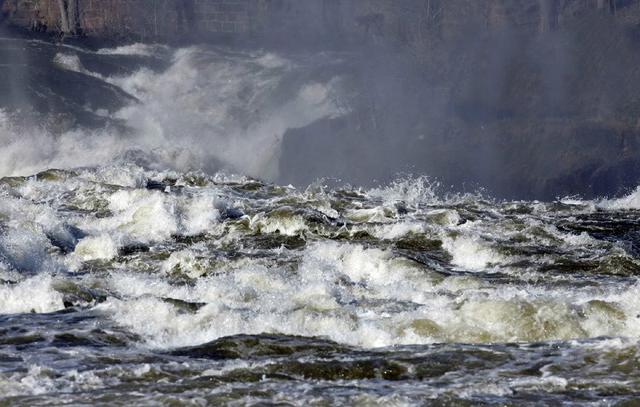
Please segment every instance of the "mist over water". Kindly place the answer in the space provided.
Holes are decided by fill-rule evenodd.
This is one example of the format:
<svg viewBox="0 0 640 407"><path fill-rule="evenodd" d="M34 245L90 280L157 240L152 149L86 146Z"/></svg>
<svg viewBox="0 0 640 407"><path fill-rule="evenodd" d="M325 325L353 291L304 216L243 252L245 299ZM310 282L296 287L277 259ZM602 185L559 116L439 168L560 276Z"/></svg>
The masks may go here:
<svg viewBox="0 0 640 407"><path fill-rule="evenodd" d="M473 192L482 189L495 198L548 200L575 195L591 198L626 195L638 185L640 140L634 120L634 58L624 33L613 31L616 53L606 54L615 62L585 70L587 56L605 47L598 41L581 41L579 26L575 32L558 31L525 38L503 31L453 40L432 51L432 60L422 63L403 49L387 47L345 51L311 51L285 46L270 51L197 45L181 47L137 43L94 51L71 45L56 46L38 41L3 40L3 54L8 62L3 69L11 79L4 84L0 125L8 146L4 151L3 174L27 174L53 167L69 168L117 160L132 161L154 169L201 170L211 174L223 170L303 188L324 177L341 183L369 187L390 182L400 174L426 175L455 191ZM623 77L629 83L623 86L616 78Z"/></svg>
<svg viewBox="0 0 640 407"><path fill-rule="evenodd" d="M101 49L96 52L63 48L56 51L52 61L36 56L47 69L69 71L68 80L79 82L79 86L92 86L94 81L100 81L102 86L117 88L116 106L102 107L99 100L93 100L90 105L66 101L74 95L59 94L61 107L54 106L48 117L52 124L48 125L46 116L20 117L20 112L0 111L0 129L4 144L1 171L3 175L25 175L50 168L69 168L108 163L114 160L133 160L158 168L185 170L201 170L211 173L226 170L272 180L277 177L280 147L284 133L291 128L303 127L319 119L338 117L349 108L342 102L342 79L336 67L340 62L339 56L332 54L301 56L294 61L269 52L242 52L199 46L177 49L139 44L111 49ZM125 73L104 74L92 71L82 63L89 57L92 63L100 63L103 54L106 62L118 61L118 57L131 57L138 60L157 59L166 65L166 69L155 71L144 66ZM67 120L78 111L102 119L101 126L76 125L71 117L68 128L56 129L56 121ZM38 86L37 78L27 77L25 87ZM71 112L58 113L57 108L69 108ZM44 43L35 47L52 48Z"/></svg>

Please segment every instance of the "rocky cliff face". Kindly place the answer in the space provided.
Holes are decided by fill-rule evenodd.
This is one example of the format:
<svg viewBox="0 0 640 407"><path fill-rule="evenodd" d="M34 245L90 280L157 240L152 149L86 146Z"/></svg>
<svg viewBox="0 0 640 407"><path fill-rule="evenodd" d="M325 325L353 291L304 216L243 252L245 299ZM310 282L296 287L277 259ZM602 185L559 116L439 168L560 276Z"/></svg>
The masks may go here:
<svg viewBox="0 0 640 407"><path fill-rule="evenodd" d="M630 7L640 7L639 0L362 0L358 1L348 0L0 0L2 4L1 15L13 25L29 29L54 33L74 31L65 21L65 10L70 9L78 18L78 32L88 36L170 40L180 36L205 38L219 34L238 36L251 34L280 39L289 38L324 40L339 37L341 42L368 39L375 42L384 39L414 43L429 42L460 37L471 31L480 32L513 28L528 32L544 32L554 30L596 10L605 13L626 13Z"/></svg>
<svg viewBox="0 0 640 407"><path fill-rule="evenodd" d="M238 33L248 31L248 23L249 17L248 0L221 0L209 1L187 0L4 0L3 13L12 25L37 31L72 34L111 39L125 38L143 40L175 40L177 36L192 37L198 34L223 33ZM77 14L78 18L77 31L67 26L64 21L65 11Z"/></svg>

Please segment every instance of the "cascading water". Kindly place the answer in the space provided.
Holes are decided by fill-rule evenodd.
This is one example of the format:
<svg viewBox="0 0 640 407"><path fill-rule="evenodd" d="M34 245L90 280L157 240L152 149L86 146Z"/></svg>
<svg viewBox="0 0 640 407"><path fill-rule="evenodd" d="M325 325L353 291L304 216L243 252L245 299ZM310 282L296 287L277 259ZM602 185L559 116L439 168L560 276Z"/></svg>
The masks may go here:
<svg viewBox="0 0 640 407"><path fill-rule="evenodd" d="M336 55L300 56L295 62L271 53L261 52L239 52L203 46L172 50L165 47L136 44L131 46L100 50L96 52L66 47L54 51L53 61L47 60L45 55L40 62L54 72L65 71L71 74L70 79L85 87L98 81L108 89L115 89L121 94L119 103L107 110L94 101L96 107L69 103L75 114L79 110L104 119L108 125L79 128L74 126L59 134L54 134L40 123L27 123L16 129L8 112L0 112L0 128L7 147L3 151L2 175L24 175L52 167L72 167L108 163L115 159L137 157L160 168L183 170L197 169L211 172L224 169L269 179L277 176L279 147L286 129L305 126L320 118L340 116L345 108L338 101L341 96L341 78L339 74L327 77L320 72L341 62ZM132 64L132 60L143 67L109 74L93 71L84 64L85 59L92 65L109 64ZM158 72L143 66L148 61L160 61L168 67ZM36 42L34 54L51 52L52 46ZM43 86L34 78L28 78L25 86ZM64 104L67 93L58 94ZM45 88L42 93L59 91Z"/></svg>
<svg viewBox="0 0 640 407"><path fill-rule="evenodd" d="M245 404L278 403L297 405L530 404L612 404L633 399L640 391L637 375L640 332L639 191L611 200L562 199L555 202L502 202L477 194L450 194L424 177L407 177L380 188L328 187L319 182L304 190L264 182L276 176L280 142L286 130L345 113L348 97L340 55L294 56L199 47L177 49L140 44L95 52L69 48L50 50L46 43L20 44L40 49L54 69L82 84L102 84L120 103L86 105L57 94L58 110L42 115L7 108L0 115L0 293L0 395L8 404ZM72 123L57 132L55 121L68 116L88 114L95 126ZM109 73L90 68L96 61L113 66Z"/></svg>

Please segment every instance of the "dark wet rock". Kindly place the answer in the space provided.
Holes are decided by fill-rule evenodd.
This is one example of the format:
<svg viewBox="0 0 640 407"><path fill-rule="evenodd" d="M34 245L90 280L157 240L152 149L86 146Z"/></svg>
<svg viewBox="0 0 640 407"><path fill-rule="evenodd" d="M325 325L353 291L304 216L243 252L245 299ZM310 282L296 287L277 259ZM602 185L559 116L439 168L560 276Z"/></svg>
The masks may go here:
<svg viewBox="0 0 640 407"><path fill-rule="evenodd" d="M409 213L409 209L407 208L406 204L402 203L396 203L395 205L398 215L405 215Z"/></svg>
<svg viewBox="0 0 640 407"><path fill-rule="evenodd" d="M251 180L253 181L245 182L236 187L237 190L248 192L254 192L259 190L267 186L266 184L260 181L256 180Z"/></svg>
<svg viewBox="0 0 640 407"><path fill-rule="evenodd" d="M73 252L79 240L85 237L86 235L82 230L72 225L67 224L63 224L52 230L47 230L45 234L53 246L58 248L63 254L67 254Z"/></svg>
<svg viewBox="0 0 640 407"><path fill-rule="evenodd" d="M226 207L222 209L220 213L221 219L229 219L234 220L242 218L242 217L246 215L239 209L231 207Z"/></svg>
<svg viewBox="0 0 640 407"><path fill-rule="evenodd" d="M207 304L203 303L190 302L182 300L170 298L162 298L163 301L167 303L172 305L181 312L188 313L192 314L197 312Z"/></svg>
<svg viewBox="0 0 640 407"><path fill-rule="evenodd" d="M346 240L354 242L367 243L374 243L377 239L367 231L363 230L359 230L354 232L348 231L350 230L345 230L331 237L336 240Z"/></svg>
<svg viewBox="0 0 640 407"><path fill-rule="evenodd" d="M248 335L239 335L222 338L202 345L174 350L171 354L178 356L186 356L198 358L217 359L243 359L267 357L301 357L305 355L312 355L318 357L349 351L349 348L331 341L313 338L289 336L282 336L260 335L256 336Z"/></svg>
<svg viewBox="0 0 640 407"><path fill-rule="evenodd" d="M331 381L342 380L371 380L375 379L392 381L409 379L407 368L396 362L379 360L338 361L338 360L325 361L303 362L293 361L286 364L278 364L272 367L271 372L276 372L296 378L311 380L327 380Z"/></svg>
<svg viewBox="0 0 640 407"><path fill-rule="evenodd" d="M63 303L66 308L81 307L85 307L106 301L107 296L105 293L77 284L69 280L61 280L54 283L55 290L63 295Z"/></svg>
<svg viewBox="0 0 640 407"><path fill-rule="evenodd" d="M147 180L146 185L145 183L145 188L151 190L156 190L164 192L166 192L170 191L170 190L173 185L169 182L162 180L164 181L151 180Z"/></svg>
<svg viewBox="0 0 640 407"><path fill-rule="evenodd" d="M180 244L192 245L201 242L206 241L209 237L206 233L200 233L202 234L190 235L184 235L180 234L180 235L176 234L171 236L172 240L177 243Z"/></svg>
<svg viewBox="0 0 640 407"><path fill-rule="evenodd" d="M431 239L422 234L415 234L411 233L406 235L395 241L395 247L402 250L419 251L442 251L442 241L435 239Z"/></svg>
<svg viewBox="0 0 640 407"><path fill-rule="evenodd" d="M84 68L91 72L96 73L105 77L122 76L129 75L143 68L156 72L160 72L167 68L168 64L165 59L152 56L138 55L109 55L97 54L90 52L76 52Z"/></svg>
<svg viewBox="0 0 640 407"><path fill-rule="evenodd" d="M623 255L612 255L602 260L599 264L597 268L592 272L602 275L625 276L633 277L640 276L640 260Z"/></svg>
<svg viewBox="0 0 640 407"><path fill-rule="evenodd" d="M20 327L10 327L1 329L0 330L0 345L25 345L36 344L45 340L46 338L39 333L31 331L27 329Z"/></svg>
<svg viewBox="0 0 640 407"><path fill-rule="evenodd" d="M210 180L206 175L202 174L189 174L183 177L182 177L181 181L185 183L187 186L194 187L204 187L210 184Z"/></svg>
<svg viewBox="0 0 640 407"><path fill-rule="evenodd" d="M90 75L62 68L54 64L54 58L58 52L63 52L53 44L2 39L0 43L0 61L4 61L0 66L0 76L7 79L0 82L0 107L13 111L19 111L27 122L48 123L48 129L57 135L76 126L95 128L117 127L121 124L94 113L100 110L112 112L127 104L134 102L135 98L117 87Z"/></svg>
<svg viewBox="0 0 640 407"><path fill-rule="evenodd" d="M573 232L577 234L584 232L597 239L616 241L625 236L633 236L633 232L640 229L640 212L636 211L621 212L615 219L611 219L610 214L605 211L589 214L572 216L571 218L559 221L558 230Z"/></svg>
<svg viewBox="0 0 640 407"><path fill-rule="evenodd" d="M585 259L575 259L568 257L561 258L553 262L553 264L547 264L539 266L539 270L543 272L571 273L582 274L587 274L596 272L596 270L602 270L601 265L596 261Z"/></svg>
<svg viewBox="0 0 640 407"><path fill-rule="evenodd" d="M141 338L137 335L127 332L107 331L100 329L93 329L89 334L93 341L98 343L102 346L107 346L122 347L129 346L133 343L140 341Z"/></svg>
<svg viewBox="0 0 640 407"><path fill-rule="evenodd" d="M132 342L140 339L138 336L126 333L108 332L101 329L94 329L88 332L84 331L74 331L59 333L53 336L49 345L58 348L65 348L88 347L94 348L113 347L120 347L129 346Z"/></svg>
<svg viewBox="0 0 640 407"><path fill-rule="evenodd" d="M290 236L282 235L275 233L277 234L261 235L256 236L248 241L250 247L262 250L277 249L281 247L291 250L299 249L305 247L306 241L302 236Z"/></svg>
<svg viewBox="0 0 640 407"><path fill-rule="evenodd" d="M63 181L69 178L76 177L77 173L73 171L57 169L49 169L39 173L34 176L36 180L43 181L49 181L47 182L56 181Z"/></svg>
<svg viewBox="0 0 640 407"><path fill-rule="evenodd" d="M140 253L146 253L150 251L150 247L147 245L139 243L133 243L135 244L130 244L123 246L118 249L118 256L129 256Z"/></svg>
<svg viewBox="0 0 640 407"><path fill-rule="evenodd" d="M392 243L398 253L404 256L439 272L443 272L448 267L452 257L442 246L442 241L435 239L431 239L421 234L409 234Z"/></svg>
<svg viewBox="0 0 640 407"><path fill-rule="evenodd" d="M53 340L51 341L51 345L60 348L70 347L89 346L96 346L96 341L90 338L83 336L71 333L62 333L54 336Z"/></svg>
<svg viewBox="0 0 640 407"><path fill-rule="evenodd" d="M12 188L15 188L23 184L27 179L27 177L4 177L0 179L0 184L6 185Z"/></svg>

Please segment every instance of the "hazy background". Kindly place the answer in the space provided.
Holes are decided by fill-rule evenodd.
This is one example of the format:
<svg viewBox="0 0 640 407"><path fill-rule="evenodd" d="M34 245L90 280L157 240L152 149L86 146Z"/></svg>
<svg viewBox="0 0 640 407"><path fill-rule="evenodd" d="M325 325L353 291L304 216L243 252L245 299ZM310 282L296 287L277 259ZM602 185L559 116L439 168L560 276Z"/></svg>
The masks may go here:
<svg viewBox="0 0 640 407"><path fill-rule="evenodd" d="M640 2L635 0L450 0L354 0L227 0L220 2L139 1L78 2L77 23L62 25L58 0L21 1L7 0L2 5L4 23L16 35L53 40L59 45L2 43L0 97L4 120L1 136L12 156L5 159L6 174L53 164L80 165L110 157L136 157L143 163L214 171L223 168L282 183L304 186L322 177L358 185L385 183L403 173L431 176L453 190L484 190L496 197L548 199L577 193L586 197L621 194L637 186L640 176ZM24 134L50 147L33 152ZM29 157L33 165L20 167L21 159Z"/></svg>

